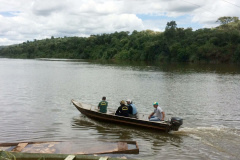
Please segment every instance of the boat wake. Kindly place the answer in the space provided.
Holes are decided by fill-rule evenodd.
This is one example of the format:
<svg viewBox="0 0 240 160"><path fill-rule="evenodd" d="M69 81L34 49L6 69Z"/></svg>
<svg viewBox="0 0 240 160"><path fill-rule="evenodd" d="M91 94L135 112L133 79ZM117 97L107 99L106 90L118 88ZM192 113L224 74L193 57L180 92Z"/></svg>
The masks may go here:
<svg viewBox="0 0 240 160"><path fill-rule="evenodd" d="M177 132L173 132L173 134L183 135L200 134L200 135L202 134L206 135L205 134L213 135L211 136L217 136L214 134L220 135L224 134L231 135L239 136L240 138L240 130L236 129L229 128L222 126L214 126L210 127L202 127L190 128L186 127L182 128L178 131Z"/></svg>
<svg viewBox="0 0 240 160"><path fill-rule="evenodd" d="M207 146L211 148L217 152L215 153L221 153L230 157L234 158L240 158L239 147L240 149L240 130L236 129L229 128L221 126L213 126L211 127L206 127L186 128L182 128L177 132L173 132L172 134L176 135L187 136L194 139L195 140L199 141L202 145Z"/></svg>

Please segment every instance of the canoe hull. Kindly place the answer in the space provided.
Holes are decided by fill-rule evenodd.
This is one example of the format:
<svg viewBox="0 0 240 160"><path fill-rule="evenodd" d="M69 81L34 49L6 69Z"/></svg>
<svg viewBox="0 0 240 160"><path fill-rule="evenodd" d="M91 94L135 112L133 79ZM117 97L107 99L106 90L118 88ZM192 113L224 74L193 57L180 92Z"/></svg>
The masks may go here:
<svg viewBox="0 0 240 160"><path fill-rule="evenodd" d="M0 143L0 150L13 153L17 152L26 153L35 153L54 154L70 154L79 155L100 154L139 154L139 149L136 141L94 141L92 142L87 139L83 139L80 141L61 141L39 142L31 142L9 143Z"/></svg>
<svg viewBox="0 0 240 160"><path fill-rule="evenodd" d="M0 151L0 159L3 158L9 159L26 160L66 160L69 155L67 154L56 154L38 153L26 153L10 152ZM106 158L105 159L107 158L99 156L83 155L72 155L75 157L71 160L98 160L102 158L102 159ZM122 160L119 158L113 158L109 157L108 160Z"/></svg>

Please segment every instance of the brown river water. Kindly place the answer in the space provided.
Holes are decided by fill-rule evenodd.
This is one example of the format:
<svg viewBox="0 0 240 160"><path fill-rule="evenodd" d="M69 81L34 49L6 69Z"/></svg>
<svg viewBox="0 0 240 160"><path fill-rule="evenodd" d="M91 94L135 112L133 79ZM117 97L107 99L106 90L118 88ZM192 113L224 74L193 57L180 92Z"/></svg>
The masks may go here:
<svg viewBox="0 0 240 160"><path fill-rule="evenodd" d="M240 65L222 64L157 64L138 62L98 62L79 60L37 59L32 60L0 58L0 142L43 141L62 141L87 140L91 143L107 140L128 140L137 141L140 151L138 155L108 155L114 157L123 157L138 159L178 159L182 160L195 159L233 159L240 159ZM73 99L95 105L100 101L102 96L106 96L109 103L109 108L117 109L120 100L132 99L139 112L150 114L153 110L152 103L157 101L166 113L166 119L176 116L184 119L183 124L179 131L170 133L165 133L110 123L96 121L88 118L83 115L69 102Z"/></svg>

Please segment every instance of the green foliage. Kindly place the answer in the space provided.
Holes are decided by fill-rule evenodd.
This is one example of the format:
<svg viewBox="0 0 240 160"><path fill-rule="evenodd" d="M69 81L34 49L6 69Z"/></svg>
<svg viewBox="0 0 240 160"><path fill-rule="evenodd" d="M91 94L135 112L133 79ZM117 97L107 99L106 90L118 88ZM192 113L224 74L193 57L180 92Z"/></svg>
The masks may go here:
<svg viewBox="0 0 240 160"><path fill-rule="evenodd" d="M2 153L0 157L1 160L16 160L16 157L10 152L6 151L2 151Z"/></svg>
<svg viewBox="0 0 240 160"><path fill-rule="evenodd" d="M114 57L114 59L121 60L126 60L130 59L129 52L126 50L121 50L121 51L117 53Z"/></svg>
<svg viewBox="0 0 240 160"><path fill-rule="evenodd" d="M240 63L240 23L237 17L220 17L217 21L221 23L220 27L209 29L205 28L194 31L190 28L185 29L183 28L177 28L177 23L173 21L167 23L164 32L155 32L150 30L140 31L134 31L131 33L123 31L109 34L93 35L89 37L71 37L57 38L52 36L50 39L28 41L18 45L4 46L0 47L0 56L16 58L57 58L80 59L111 59L122 60L145 61L157 61L180 62L197 62L201 61L210 62L229 62Z"/></svg>
<svg viewBox="0 0 240 160"><path fill-rule="evenodd" d="M233 57L233 61L237 63L240 63L240 46L239 44L234 52Z"/></svg>
<svg viewBox="0 0 240 160"><path fill-rule="evenodd" d="M236 21L238 21L238 18L234 17L236 18L232 17L228 17L224 16L224 17L217 18L219 19L215 22L220 22L221 25L225 25L235 20Z"/></svg>

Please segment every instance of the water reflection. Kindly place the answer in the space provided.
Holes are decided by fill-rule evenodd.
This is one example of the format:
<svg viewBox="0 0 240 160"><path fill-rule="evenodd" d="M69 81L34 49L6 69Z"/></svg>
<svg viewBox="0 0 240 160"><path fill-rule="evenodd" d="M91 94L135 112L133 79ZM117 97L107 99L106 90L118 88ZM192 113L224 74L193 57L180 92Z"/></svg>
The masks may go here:
<svg viewBox="0 0 240 160"><path fill-rule="evenodd" d="M78 116L80 117L74 117L72 120L72 128L77 129L78 127L80 132L82 129L89 130L94 130L97 132L91 132L92 134L91 135L98 139L102 139L121 140L130 140L137 141L142 148L139 149L143 152L144 152L145 148L151 147L154 150L159 150L159 148L163 147L167 144L170 143L174 146L176 147L180 147L183 140L181 136L181 135L172 134L159 131L144 129L138 127L121 125L116 125L112 123L110 123L102 122L90 119L82 115Z"/></svg>
<svg viewBox="0 0 240 160"><path fill-rule="evenodd" d="M240 65L238 64L215 64L195 63L165 63L157 62L131 61L103 60L90 60L89 63L94 64L106 66L115 66L115 67L128 69L146 71L160 71L174 73L206 73L229 74L240 74Z"/></svg>
<svg viewBox="0 0 240 160"><path fill-rule="evenodd" d="M102 122L100 121L96 121L88 118L83 115L78 116L80 117L74 117L72 120L72 128L76 129L77 128L85 129L86 130L93 129L98 133L91 133L94 135L99 137L96 138L101 139L107 138L107 139L111 138L114 140L131 140L133 139L132 135L127 129L123 129L120 131L121 129L113 124L109 123Z"/></svg>
<svg viewBox="0 0 240 160"><path fill-rule="evenodd" d="M214 127L210 128L198 128L183 128L177 132L167 133L151 130L147 130L140 128L131 126L117 125L110 123L103 122L95 120L88 118L81 114L80 116L72 118L72 128L82 133L85 129L90 135L88 136L100 141L103 139L114 140L116 141L127 140L137 141L140 151L140 155L129 156L129 158L142 158L149 159L148 155L152 155L150 159L154 157L156 158L179 159L203 159L207 158L212 151L217 149L219 151L224 152L224 154L217 153L216 157L220 157L222 156L225 158L231 155L231 157L238 157L238 146L239 141L237 139L238 135L234 135L232 131L228 129L222 129ZM179 154L173 154L174 152ZM229 139L233 138L233 140ZM202 151L204 154L202 155Z"/></svg>

